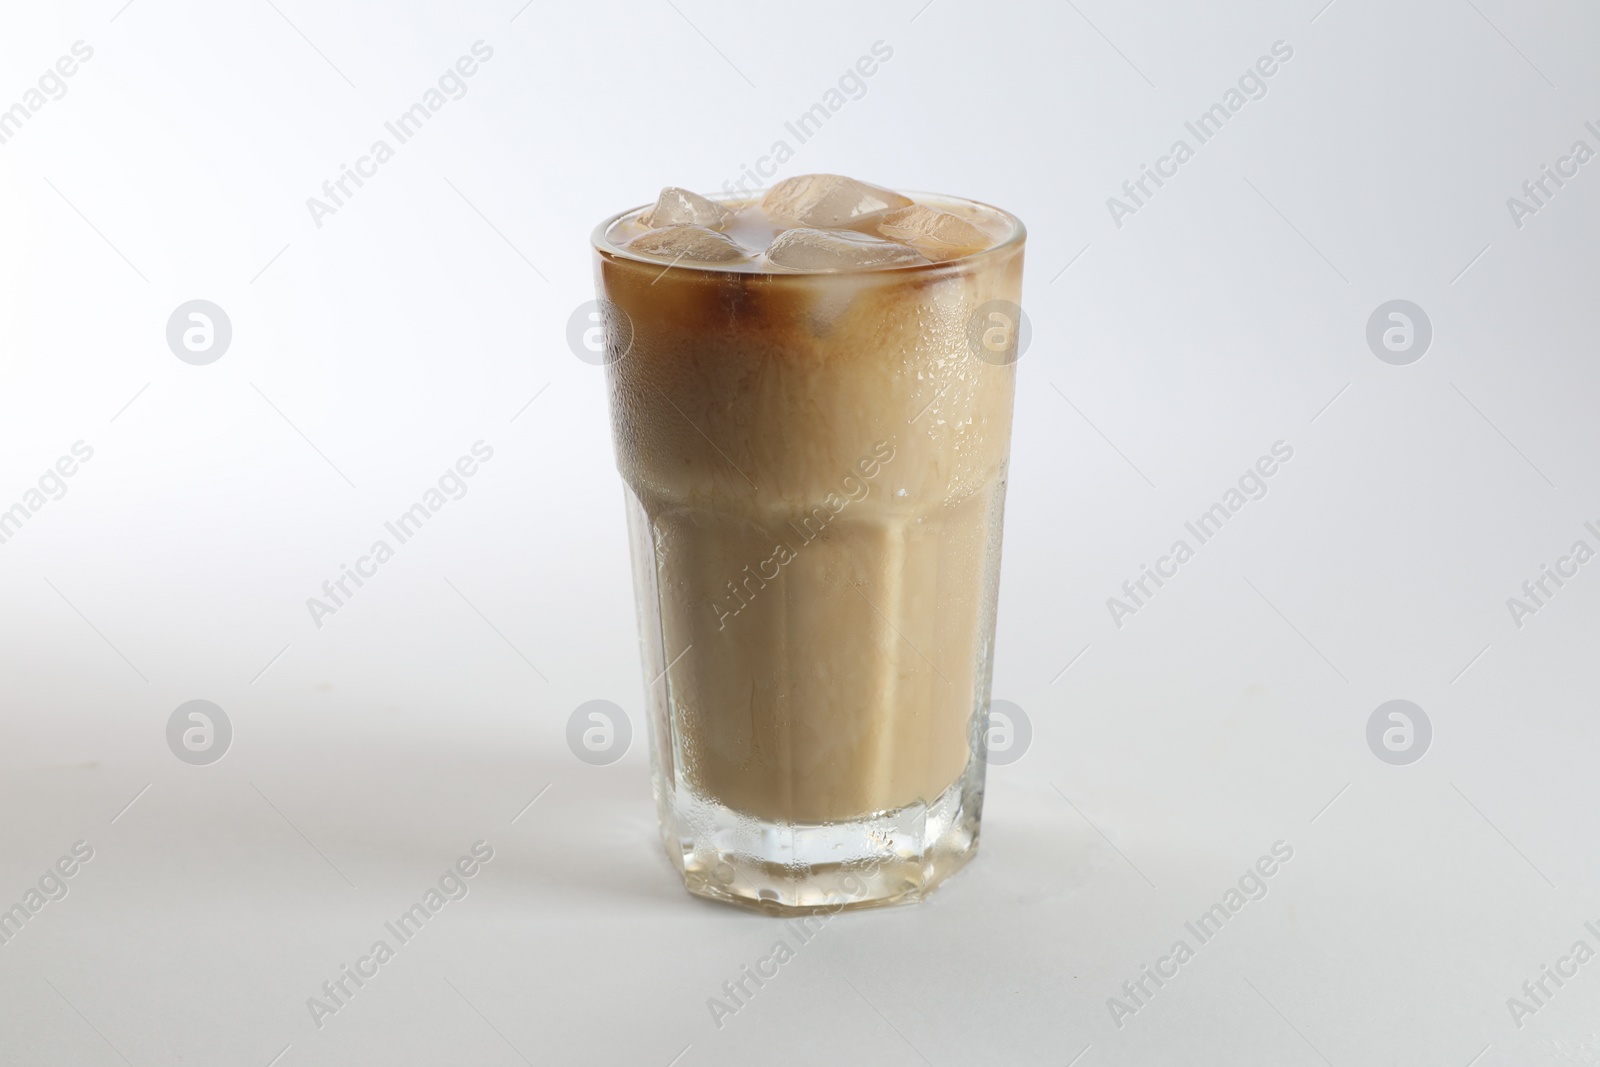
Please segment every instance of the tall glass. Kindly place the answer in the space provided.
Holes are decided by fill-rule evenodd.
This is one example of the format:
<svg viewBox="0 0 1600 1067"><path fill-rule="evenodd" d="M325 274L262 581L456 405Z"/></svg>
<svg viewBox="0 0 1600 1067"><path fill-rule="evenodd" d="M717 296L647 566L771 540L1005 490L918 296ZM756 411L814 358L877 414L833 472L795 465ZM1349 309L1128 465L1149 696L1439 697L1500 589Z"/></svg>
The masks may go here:
<svg viewBox="0 0 1600 1067"><path fill-rule="evenodd" d="M606 328L609 391L618 469L625 483L647 696L653 779L664 844L692 893L779 913L918 900L975 854L979 832L1005 488L1010 443L1024 238L1021 222L1001 211L953 198L917 196L919 202L984 217L1005 236L988 250L948 262L834 273L765 272L641 258L611 243L622 214L596 229L597 282Z"/></svg>

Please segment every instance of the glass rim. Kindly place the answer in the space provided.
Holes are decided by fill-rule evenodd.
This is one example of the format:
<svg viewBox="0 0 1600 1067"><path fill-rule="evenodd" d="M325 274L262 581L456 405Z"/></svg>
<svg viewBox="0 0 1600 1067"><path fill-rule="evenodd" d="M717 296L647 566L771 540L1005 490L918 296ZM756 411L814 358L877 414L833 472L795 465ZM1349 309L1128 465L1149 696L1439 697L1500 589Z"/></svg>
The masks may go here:
<svg viewBox="0 0 1600 1067"><path fill-rule="evenodd" d="M716 263L698 262L680 262L667 264L668 269L686 269L715 274L754 277L764 279L814 278L926 272L965 267L1005 253L1024 244L1027 234L1023 221L1012 213L989 203L955 195L894 190L914 201L934 206L940 201L977 207L994 213L1010 225L1010 232L995 245L950 260L888 265L853 270L737 269ZM663 265L663 260L630 252L612 243L607 236L612 227L629 216L647 209L653 204L647 203L617 213L600 222L591 234L591 247L601 256L621 261L659 267ZM752 199L746 196L716 194L705 198L718 204Z"/></svg>

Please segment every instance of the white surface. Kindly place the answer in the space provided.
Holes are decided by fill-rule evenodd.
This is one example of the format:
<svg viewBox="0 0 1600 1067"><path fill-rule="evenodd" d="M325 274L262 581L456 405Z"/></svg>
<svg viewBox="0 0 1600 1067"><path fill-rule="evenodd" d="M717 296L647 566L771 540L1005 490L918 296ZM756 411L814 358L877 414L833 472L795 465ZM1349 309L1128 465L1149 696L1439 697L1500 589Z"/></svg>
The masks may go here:
<svg viewBox="0 0 1600 1067"><path fill-rule="evenodd" d="M1335 1064L1600 1063L1600 962L1590 962L1519 1030L1505 1002L1600 920L1594 691L1600 564L1590 563L1519 630L1505 601L1600 519L1593 321L1600 162L1592 162L1519 230L1504 202L1600 120L1594 11L1571 1L1530 10L1499 1L1231 5L823 4L783 11L729 3L345 5L112 1L12 11L0 40L0 107L82 38L95 54L0 152L0 508L81 438L95 457L0 550L0 903L10 904L79 839L96 854L0 954L0 1063L29 1064L674 1063ZM705 1002L786 934L773 921L690 899L655 843L623 522L600 373L567 350L567 316L591 295L587 235L594 222L672 183L712 190L756 160L879 39L894 55L785 167L982 197L1027 220L1033 346L1021 366L994 694L1028 710L1035 740L1021 762L992 769L980 858L924 906L837 917L719 1030ZM1104 603L1280 438L1295 457L1142 611L1117 629ZM479 439L496 452L455 500L319 630L304 604ZM1119 230L1105 202L1279 39L1295 50L1268 86ZM305 1004L479 838L496 857L321 1030ZM304 204L480 38L495 54L428 126L319 229ZM1120 1030L1106 1004L1280 838L1295 857ZM568 714L597 697L634 714L634 747L609 767L580 764L563 741ZM1420 763L1389 767L1366 748L1367 716L1392 697L1426 708L1436 733ZM1365 346L1367 316L1394 297L1426 308L1436 337L1420 363L1387 366ZM236 733L224 760L192 768L166 748L167 716L197 697L224 707ZM209 367L179 363L163 340L168 315L193 297L227 309L233 346Z"/></svg>

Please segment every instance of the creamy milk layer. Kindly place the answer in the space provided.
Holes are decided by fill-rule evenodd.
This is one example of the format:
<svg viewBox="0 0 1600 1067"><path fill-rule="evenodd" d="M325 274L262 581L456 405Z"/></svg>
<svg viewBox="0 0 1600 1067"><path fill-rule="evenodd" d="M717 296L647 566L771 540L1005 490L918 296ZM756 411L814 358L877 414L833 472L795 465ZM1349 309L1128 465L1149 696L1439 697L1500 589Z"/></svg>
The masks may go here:
<svg viewBox="0 0 1600 1067"><path fill-rule="evenodd" d="M627 486L640 559L641 622L653 672L673 664L653 690L657 756L666 783L760 820L830 824L932 801L960 777L970 758L975 711L987 701L1004 490L1014 388L1014 365L978 359L969 336L981 305L1020 300L1021 225L995 209L939 197L842 215L860 203L825 189L789 209L838 226L808 226L768 216L757 201L718 204L720 216L691 201L669 198L611 224L598 242L600 291L616 308L611 343L632 346L608 368L618 466ZM821 234L794 248L790 262L822 262L814 269L768 262L768 251L800 229ZM639 237L690 225L736 245L737 261L698 232L657 244ZM651 224L666 202L668 218L699 217L705 223ZM842 240L843 254L829 244L835 233L862 234L872 241Z"/></svg>

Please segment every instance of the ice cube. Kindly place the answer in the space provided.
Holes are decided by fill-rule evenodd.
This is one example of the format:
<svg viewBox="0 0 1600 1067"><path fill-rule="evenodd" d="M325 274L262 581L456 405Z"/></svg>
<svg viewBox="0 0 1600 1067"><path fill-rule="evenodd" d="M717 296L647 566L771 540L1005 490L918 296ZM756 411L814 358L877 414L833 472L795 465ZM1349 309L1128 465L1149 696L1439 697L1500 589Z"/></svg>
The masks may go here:
<svg viewBox="0 0 1600 1067"><path fill-rule="evenodd" d="M919 204L914 204L888 213L877 224L877 231L888 238L908 244L935 262L950 260L982 251L995 243L992 237L973 223L956 215Z"/></svg>
<svg viewBox="0 0 1600 1067"><path fill-rule="evenodd" d="M664 187L661 191L655 206L639 219L644 225L655 228L676 225L696 225L719 231L732 216L733 212L708 199L683 188L675 187Z"/></svg>
<svg viewBox="0 0 1600 1067"><path fill-rule="evenodd" d="M749 261L750 253L724 234L699 225L673 225L650 230L628 241L623 247L634 253L675 262L731 263Z"/></svg>
<svg viewBox="0 0 1600 1067"><path fill-rule="evenodd" d="M870 235L853 231L799 228L788 230L779 235L767 249L766 256L771 263L791 269L813 271L834 271L866 269L928 262L922 255L913 248Z"/></svg>
<svg viewBox="0 0 1600 1067"><path fill-rule="evenodd" d="M780 182L767 191L762 201L762 209L770 218L804 227L828 228L859 227L870 224L887 211L909 206L914 202L898 193L840 175L813 174L796 176Z"/></svg>

